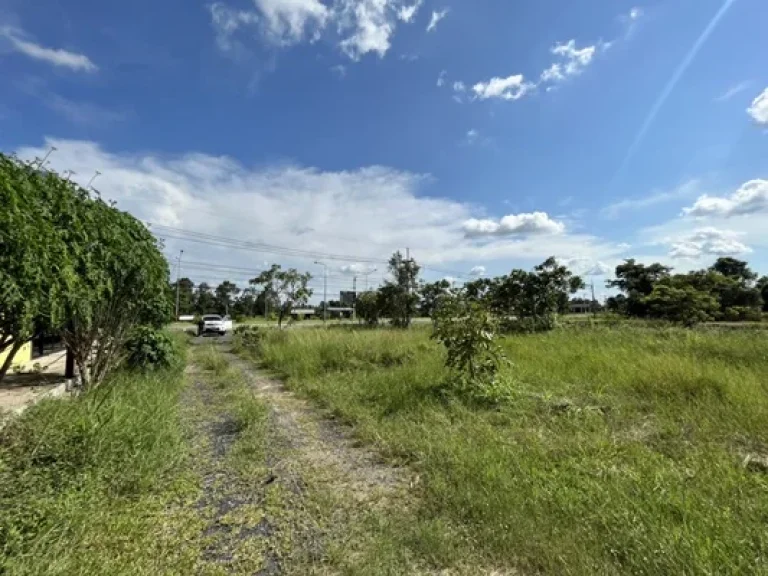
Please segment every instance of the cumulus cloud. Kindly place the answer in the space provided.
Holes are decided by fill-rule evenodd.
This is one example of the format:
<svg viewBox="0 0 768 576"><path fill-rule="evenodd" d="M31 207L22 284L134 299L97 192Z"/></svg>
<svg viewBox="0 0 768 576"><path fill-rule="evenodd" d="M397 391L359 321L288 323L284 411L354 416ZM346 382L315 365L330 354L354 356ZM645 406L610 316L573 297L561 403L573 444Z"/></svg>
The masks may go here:
<svg viewBox="0 0 768 576"><path fill-rule="evenodd" d="M0 28L0 37L6 38L14 50L31 58L62 68L68 68L74 71L89 72L96 72L98 68L87 55L62 49L54 49L43 46L28 39L22 30L6 26Z"/></svg>
<svg viewBox="0 0 768 576"><path fill-rule="evenodd" d="M706 195L700 196L692 206L683 209L684 215L696 217L728 217L768 212L768 180L756 179L745 183L732 195L725 197L718 197Z"/></svg>
<svg viewBox="0 0 768 576"><path fill-rule="evenodd" d="M671 248L669 254L671 258L690 259L696 259L706 256L735 256L749 253L753 250L738 240L739 234L735 232L711 227L700 228L689 234L670 242Z"/></svg>
<svg viewBox="0 0 768 576"><path fill-rule="evenodd" d="M470 219L464 222L462 227L467 238L474 238L496 236L530 235L541 234L558 234L565 231L565 226L560 222L553 220L544 212L513 214L502 217L499 221L488 219Z"/></svg>
<svg viewBox="0 0 768 576"><path fill-rule="evenodd" d="M751 118L760 126L768 127L768 87L761 94L756 97L747 111Z"/></svg>
<svg viewBox="0 0 768 576"><path fill-rule="evenodd" d="M436 83L437 87L441 87L445 85L447 72L446 70L442 70L439 75Z"/></svg>
<svg viewBox="0 0 768 576"><path fill-rule="evenodd" d="M477 99L483 100L487 99L518 100L535 88L534 84L527 82L522 74L517 74L505 78L495 77L486 82L480 82L471 87Z"/></svg>
<svg viewBox="0 0 768 576"><path fill-rule="evenodd" d="M446 17L449 11L447 8L439 11L433 11L431 15L430 21L426 29L428 33L429 32L434 31L440 21Z"/></svg>
<svg viewBox="0 0 768 576"><path fill-rule="evenodd" d="M479 277L484 276L486 273L486 267L484 266L474 266L470 271L470 276Z"/></svg>

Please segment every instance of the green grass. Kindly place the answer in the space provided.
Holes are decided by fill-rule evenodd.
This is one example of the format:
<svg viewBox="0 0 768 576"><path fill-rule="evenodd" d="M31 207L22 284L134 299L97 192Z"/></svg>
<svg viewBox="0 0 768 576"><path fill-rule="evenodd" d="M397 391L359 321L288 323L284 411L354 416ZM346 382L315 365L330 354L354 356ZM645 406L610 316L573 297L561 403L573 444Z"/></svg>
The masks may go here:
<svg viewBox="0 0 768 576"><path fill-rule="evenodd" d="M173 517L167 511L173 502L182 501L195 491L190 477L183 473L186 452L178 411L178 397L182 387L181 368L149 375L121 374L95 392L73 400L44 400L0 431L0 574L159 574L173 567L180 573L193 569L197 554L183 545L188 519L182 509Z"/></svg>
<svg viewBox="0 0 768 576"><path fill-rule="evenodd" d="M419 474L417 520L402 527L401 545L432 566L447 567L462 564L548 573L717 574L768 573L768 475L746 470L741 464L746 454L768 454L768 346L759 333L745 331L654 329L633 326L572 328L544 334L508 337L502 342L513 364L507 375L513 400L491 409L468 405L441 392L445 376L442 350L428 339L428 331L335 331L307 330L270 334L261 347L261 362L287 376L289 385L355 425L359 434L389 457L409 463Z"/></svg>

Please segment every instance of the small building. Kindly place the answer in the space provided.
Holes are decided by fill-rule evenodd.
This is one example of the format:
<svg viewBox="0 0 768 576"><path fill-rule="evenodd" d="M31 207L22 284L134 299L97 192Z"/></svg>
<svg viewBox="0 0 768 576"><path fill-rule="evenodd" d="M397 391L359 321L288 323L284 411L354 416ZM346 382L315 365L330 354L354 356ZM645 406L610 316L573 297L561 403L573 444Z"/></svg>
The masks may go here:
<svg viewBox="0 0 768 576"><path fill-rule="evenodd" d="M295 308L297 309L292 309L290 314L291 318L295 320L304 319L310 319L314 316L316 312L314 308Z"/></svg>
<svg viewBox="0 0 768 576"><path fill-rule="evenodd" d="M583 301L575 300L569 302L569 310L571 314L586 314L599 311L600 309L600 304L596 301Z"/></svg>

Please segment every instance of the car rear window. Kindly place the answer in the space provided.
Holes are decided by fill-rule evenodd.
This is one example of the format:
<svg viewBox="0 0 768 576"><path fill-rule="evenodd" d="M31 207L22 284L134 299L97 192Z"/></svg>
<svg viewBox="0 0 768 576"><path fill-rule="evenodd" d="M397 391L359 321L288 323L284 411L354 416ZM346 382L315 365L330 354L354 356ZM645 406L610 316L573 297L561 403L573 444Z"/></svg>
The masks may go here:
<svg viewBox="0 0 768 576"><path fill-rule="evenodd" d="M203 316L203 320L206 321L216 321L221 320L221 317L216 315L205 315L207 316Z"/></svg>

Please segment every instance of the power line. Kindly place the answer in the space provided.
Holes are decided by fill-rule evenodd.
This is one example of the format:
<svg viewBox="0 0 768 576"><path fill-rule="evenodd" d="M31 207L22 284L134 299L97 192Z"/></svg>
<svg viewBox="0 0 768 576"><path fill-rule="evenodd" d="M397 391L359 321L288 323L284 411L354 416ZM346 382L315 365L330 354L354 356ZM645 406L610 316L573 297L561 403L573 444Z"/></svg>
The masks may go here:
<svg viewBox="0 0 768 576"><path fill-rule="evenodd" d="M145 221L153 232L162 238L168 238L217 246L256 252L276 254L305 259L323 259L346 262L374 264L389 264L389 260L356 255L332 253L299 249L258 242L230 238L194 231L187 230L155 223L149 221ZM432 266L420 265L422 269L467 279L472 277L467 273L439 268Z"/></svg>

